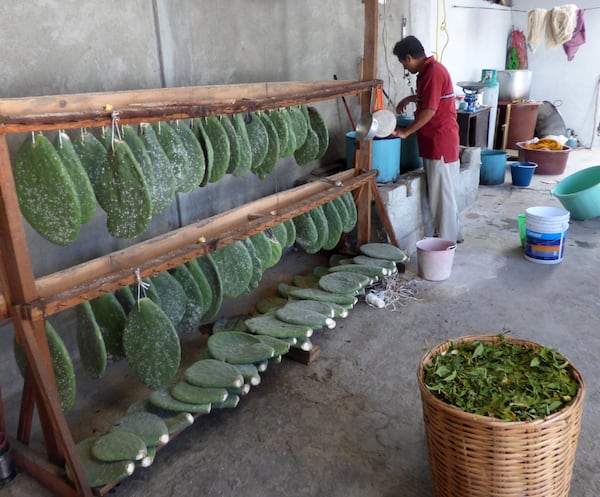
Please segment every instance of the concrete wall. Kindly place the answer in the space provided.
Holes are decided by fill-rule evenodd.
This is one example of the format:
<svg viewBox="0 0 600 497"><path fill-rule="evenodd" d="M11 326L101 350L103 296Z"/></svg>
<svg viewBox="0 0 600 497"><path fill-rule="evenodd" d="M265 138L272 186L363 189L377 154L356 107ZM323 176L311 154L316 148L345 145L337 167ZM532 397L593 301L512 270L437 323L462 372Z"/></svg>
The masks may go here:
<svg viewBox="0 0 600 497"><path fill-rule="evenodd" d="M3 3L0 14L0 55L4 68L0 76L0 97L9 97L213 84L241 83L263 81L330 80L336 73L340 79L358 79L363 43L363 2L332 1L326 14L318 0L303 2L261 0L218 2L183 0L138 0L127 2L112 0L100 3L48 0L41 5L37 2ZM298 167L292 158L280 161L277 173L262 181L254 177L243 179L228 177L188 195L181 195L169 211L153 219L151 227L136 240L117 240L107 235L104 213L98 208L95 218L83 228L76 243L66 248L53 246L28 229L34 269L38 276L123 247L199 218L205 217L290 186L311 169ZM317 103L331 131L331 146L324 162L333 161L345 154L343 133L351 127L340 101ZM12 150L23 140L24 136L10 136Z"/></svg>

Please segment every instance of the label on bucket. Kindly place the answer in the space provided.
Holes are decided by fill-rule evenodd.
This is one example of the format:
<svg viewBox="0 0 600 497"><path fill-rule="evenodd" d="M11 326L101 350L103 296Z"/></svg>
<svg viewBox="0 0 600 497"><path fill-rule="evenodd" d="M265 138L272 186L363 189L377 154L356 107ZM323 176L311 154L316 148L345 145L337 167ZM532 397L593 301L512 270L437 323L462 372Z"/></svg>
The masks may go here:
<svg viewBox="0 0 600 497"><path fill-rule="evenodd" d="M525 255L533 259L538 259L544 261L559 261L563 259L565 232L551 233L547 233L526 229Z"/></svg>

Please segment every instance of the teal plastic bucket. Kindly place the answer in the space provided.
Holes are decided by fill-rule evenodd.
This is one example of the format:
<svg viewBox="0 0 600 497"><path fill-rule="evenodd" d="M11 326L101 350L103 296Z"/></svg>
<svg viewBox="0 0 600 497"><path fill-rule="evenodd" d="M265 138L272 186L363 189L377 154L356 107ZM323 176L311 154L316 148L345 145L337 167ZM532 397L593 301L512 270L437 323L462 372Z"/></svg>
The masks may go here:
<svg viewBox="0 0 600 497"><path fill-rule="evenodd" d="M504 151L489 149L482 149L481 154L480 185L492 185L503 184L505 180L507 153Z"/></svg>
<svg viewBox="0 0 600 497"><path fill-rule="evenodd" d="M550 193L559 199L564 208L568 210L573 219L584 220L600 216L600 165L596 165L582 170L572 174L561 181L552 189Z"/></svg>
<svg viewBox="0 0 600 497"><path fill-rule="evenodd" d="M386 137L388 138L373 139L372 148L372 169L377 169L378 173L376 180L379 183L385 183L394 182L398 177L400 173L401 140L397 137ZM346 133L346 164L348 168L353 167L353 161L355 148L356 136L355 131Z"/></svg>
<svg viewBox="0 0 600 497"><path fill-rule="evenodd" d="M561 208L548 206L537 206L526 209L526 237L524 251L524 256L527 260L543 264L556 264L561 262L563 258L566 235L568 229L570 216L569 212Z"/></svg>
<svg viewBox="0 0 600 497"><path fill-rule="evenodd" d="M416 132L403 139L401 141L400 174L415 170L423 166L423 161L419 154L418 142ZM414 118L402 114L397 116L397 124L398 128L405 128L414 122Z"/></svg>

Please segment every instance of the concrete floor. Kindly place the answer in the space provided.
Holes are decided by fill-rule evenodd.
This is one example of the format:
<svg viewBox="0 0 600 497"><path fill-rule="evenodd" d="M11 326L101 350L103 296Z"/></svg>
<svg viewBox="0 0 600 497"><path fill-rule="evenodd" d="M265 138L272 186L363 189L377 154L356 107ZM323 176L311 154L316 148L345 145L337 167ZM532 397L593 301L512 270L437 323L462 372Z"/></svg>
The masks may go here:
<svg viewBox="0 0 600 497"><path fill-rule="evenodd" d="M421 357L430 348L447 339L470 334L507 332L561 350L583 374L587 388L583 421L570 495L590 497L600 496L600 371L600 304L598 286L600 259L600 219L570 222L563 262L552 266L525 261L518 241L517 214L534 205L560 205L548 192L561 177L536 175L530 188L513 188L508 175L505 185L481 186L476 204L463 217L464 243L458 246L450 279L443 282L428 282L417 278L415 256L402 277L416 297L394 311L372 308L362 302L333 330L316 332L313 341L322 350L317 360L307 366L290 360L268 367L261 384L244 397L236 409L216 411L197 420L195 424L161 450L151 468L137 471L112 492L121 497L199 495L222 496L281 497L433 497L433 490L428 466L416 372ZM112 383L101 391L89 384L88 402L95 407L91 414L72 413L69 418L76 439L94 430L101 431L113 414L121 411L138 395L126 386L134 381L128 373L112 375ZM309 270L308 262L298 254L289 254L261 291L267 294L277 282ZM47 496L51 495L23 473L0 491L1 497ZM564 176L580 168L600 164L600 151L581 150L572 151ZM199 337L186 350L187 361L201 353L205 338ZM4 408L14 414L19 404L8 399Z"/></svg>

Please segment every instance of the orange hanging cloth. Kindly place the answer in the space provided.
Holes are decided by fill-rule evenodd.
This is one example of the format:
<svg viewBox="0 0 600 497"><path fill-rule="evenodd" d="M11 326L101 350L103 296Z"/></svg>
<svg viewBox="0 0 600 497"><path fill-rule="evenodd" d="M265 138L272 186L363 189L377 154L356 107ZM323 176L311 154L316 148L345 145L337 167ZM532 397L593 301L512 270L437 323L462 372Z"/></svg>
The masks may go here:
<svg viewBox="0 0 600 497"><path fill-rule="evenodd" d="M376 91L374 107L373 112L380 110L384 108L383 99L383 91L382 87L377 87Z"/></svg>

